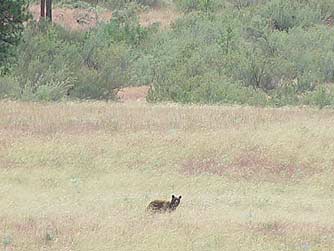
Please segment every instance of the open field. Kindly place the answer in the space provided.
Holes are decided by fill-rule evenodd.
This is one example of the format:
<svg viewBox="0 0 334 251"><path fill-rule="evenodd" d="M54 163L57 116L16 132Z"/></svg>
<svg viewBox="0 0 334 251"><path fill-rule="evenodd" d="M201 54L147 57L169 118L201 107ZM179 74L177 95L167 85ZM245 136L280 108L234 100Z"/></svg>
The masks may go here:
<svg viewBox="0 0 334 251"><path fill-rule="evenodd" d="M334 250L334 111L295 108L271 109L244 107L160 105L151 105L139 102L119 104L96 102L45 104L1 101L0 117L0 236L4 250L198 250L259 251L282 250ZM180 207L173 214L150 216L145 213L145 208L152 199L169 199L171 194L182 195Z"/></svg>

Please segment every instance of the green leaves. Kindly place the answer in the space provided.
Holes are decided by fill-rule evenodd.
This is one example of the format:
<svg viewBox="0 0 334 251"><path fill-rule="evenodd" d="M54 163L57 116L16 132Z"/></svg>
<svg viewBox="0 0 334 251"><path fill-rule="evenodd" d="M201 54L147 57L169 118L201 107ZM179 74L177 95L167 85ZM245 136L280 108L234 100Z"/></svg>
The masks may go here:
<svg viewBox="0 0 334 251"><path fill-rule="evenodd" d="M25 0L1 0L0 3L0 74L7 70L6 69L7 59L15 53L15 47L20 39L23 28L23 22L27 21L29 16L26 12L26 8L27 8Z"/></svg>

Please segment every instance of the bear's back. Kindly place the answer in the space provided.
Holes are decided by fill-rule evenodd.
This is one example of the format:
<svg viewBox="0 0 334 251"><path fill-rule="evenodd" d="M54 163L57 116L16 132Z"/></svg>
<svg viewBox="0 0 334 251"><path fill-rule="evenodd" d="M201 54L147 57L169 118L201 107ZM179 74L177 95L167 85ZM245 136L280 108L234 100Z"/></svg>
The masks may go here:
<svg viewBox="0 0 334 251"><path fill-rule="evenodd" d="M147 208L148 210L155 211L167 211L170 207L170 203L169 201L159 200L155 200L151 202L150 203Z"/></svg>

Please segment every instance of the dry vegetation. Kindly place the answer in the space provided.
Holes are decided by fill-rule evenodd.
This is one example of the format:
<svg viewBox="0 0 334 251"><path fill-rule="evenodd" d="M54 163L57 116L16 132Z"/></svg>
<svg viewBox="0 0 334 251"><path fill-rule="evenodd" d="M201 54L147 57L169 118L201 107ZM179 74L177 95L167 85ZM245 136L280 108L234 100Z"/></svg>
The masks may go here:
<svg viewBox="0 0 334 251"><path fill-rule="evenodd" d="M162 28L167 28L178 18L182 15L182 14L172 7L168 7L170 8L156 8L150 9L147 11L141 13L139 17L140 17L140 24L144 26L145 27L149 26L155 23L159 23L160 24Z"/></svg>
<svg viewBox="0 0 334 251"><path fill-rule="evenodd" d="M44 104L0 101L0 236L4 250L219 250L239 251L298 250L334 250L334 183L333 179L334 147L334 112L330 110L315 110L295 108L277 109L213 106L150 105L143 103L132 103L118 104L97 102ZM172 214L152 216L145 215L145 208L152 199L168 199L172 193L181 194L183 198L178 209Z"/></svg>
<svg viewBox="0 0 334 251"><path fill-rule="evenodd" d="M96 25L97 22L106 22L110 20L112 16L112 11L106 11L97 14L93 9L89 10L90 9L76 8L65 8L57 7L53 9L53 21L58 24L71 30L86 30ZM32 14L34 19L39 21L40 15L40 5L32 5L29 9Z"/></svg>
<svg viewBox="0 0 334 251"><path fill-rule="evenodd" d="M149 86L136 86L134 87L127 87L120 89L120 90L117 94L119 101L123 102L136 101L146 102L146 97L148 93L149 89Z"/></svg>
<svg viewBox="0 0 334 251"><path fill-rule="evenodd" d="M108 22L112 17L112 11L106 9L97 13L94 8L90 9L78 8L55 7L53 10L53 22L66 28L72 30L86 30L90 28L95 26L97 22ZM176 10L172 7L167 8L154 8L143 11L139 14L139 21L142 26L146 27L151 25L155 23L159 23L162 28L166 28L182 14ZM40 5L32 5L29 9L33 16L34 20L39 20L40 16Z"/></svg>

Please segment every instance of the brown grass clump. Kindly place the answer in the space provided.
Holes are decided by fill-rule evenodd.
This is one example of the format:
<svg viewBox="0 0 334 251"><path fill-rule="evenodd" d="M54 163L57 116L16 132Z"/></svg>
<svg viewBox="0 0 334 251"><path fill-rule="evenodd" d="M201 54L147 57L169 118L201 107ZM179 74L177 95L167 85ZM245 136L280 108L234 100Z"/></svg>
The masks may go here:
<svg viewBox="0 0 334 251"><path fill-rule="evenodd" d="M283 222L273 221L271 222L257 223L249 226L248 230L254 233L254 234L263 236L270 241L275 241L281 243L281 245L292 249L298 247L302 250L318 250L318 248L324 240L328 240L327 244L319 249L320 250L330 250L334 245L334 229L332 226L328 226L315 223L299 223ZM297 239L298 243L290 244L292 239Z"/></svg>
<svg viewBox="0 0 334 251"><path fill-rule="evenodd" d="M53 22L71 30L85 31L92 27L96 26L97 22L108 22L112 17L112 11L108 10L101 12L97 13L93 10L80 8L74 8L55 7L53 10ZM166 28L178 18L181 14L173 8L154 8L143 12L139 13L139 21L142 26L146 27L151 25L155 23L159 23L162 28ZM31 5L29 9L33 16L34 20L39 20L40 16L40 5Z"/></svg>
<svg viewBox="0 0 334 251"><path fill-rule="evenodd" d="M71 30L77 30L82 31L87 30L92 27L96 26L97 22L105 22L109 21L112 17L112 11L107 11L103 12L96 15L95 11L86 9L78 8L63 8L57 7L53 9L53 22ZM40 16L40 5L32 5L29 9L33 16L34 20L39 20Z"/></svg>
<svg viewBox="0 0 334 251"><path fill-rule="evenodd" d="M182 162L182 172L187 175L194 175L207 174L221 176L225 176L236 179L254 180L275 182L288 181L296 181L311 176L316 173L321 171L321 170L313 168L311 164L307 163L294 163L290 161L282 161L278 159L275 159L267 153L252 149L247 149L232 157L232 160L227 162L217 156L218 157L209 157L201 159L191 158L188 160Z"/></svg>
<svg viewBox="0 0 334 251"><path fill-rule="evenodd" d="M253 231L270 236L287 236L292 233L296 234L301 236L311 234L315 234L319 236L325 236L329 237L330 236L334 237L334 227L327 227L329 226L313 223L304 223L306 224L294 223L285 222L271 221L273 222L258 223L249 225L250 230Z"/></svg>
<svg viewBox="0 0 334 251"><path fill-rule="evenodd" d="M167 28L182 14L173 8L154 8L141 13L140 16L140 21L141 25L145 26L149 26L155 23L159 23L162 28Z"/></svg>
<svg viewBox="0 0 334 251"><path fill-rule="evenodd" d="M144 102L146 101L146 97L149 89L149 86L141 86L139 87L130 87L122 88L117 94L121 102L138 101Z"/></svg>

